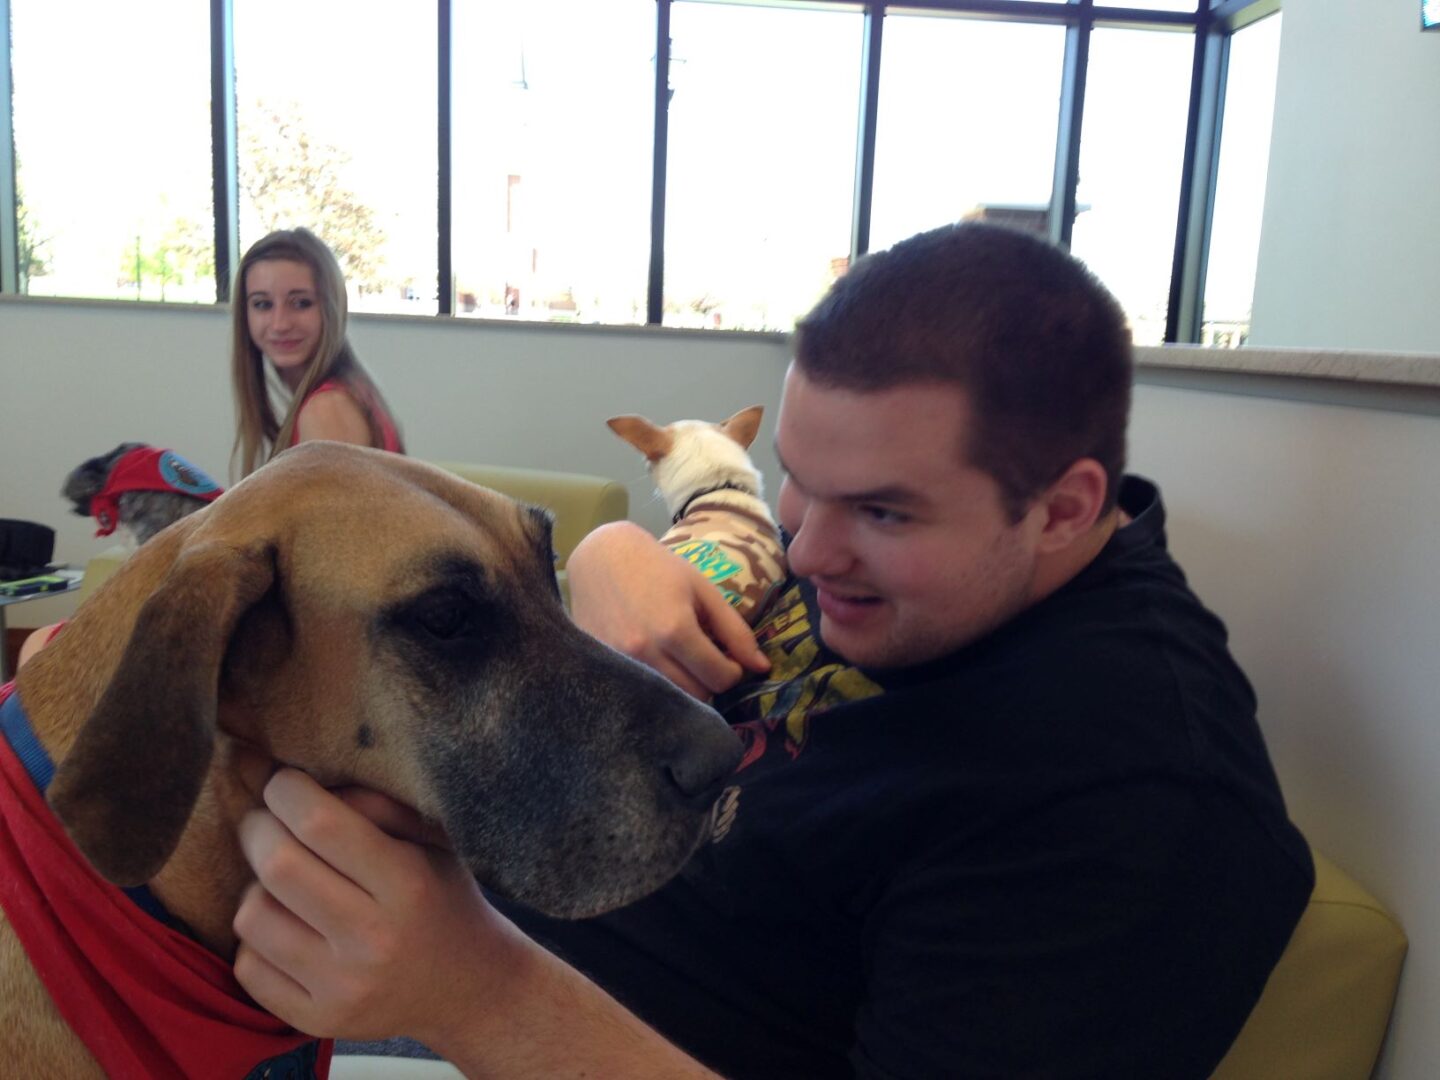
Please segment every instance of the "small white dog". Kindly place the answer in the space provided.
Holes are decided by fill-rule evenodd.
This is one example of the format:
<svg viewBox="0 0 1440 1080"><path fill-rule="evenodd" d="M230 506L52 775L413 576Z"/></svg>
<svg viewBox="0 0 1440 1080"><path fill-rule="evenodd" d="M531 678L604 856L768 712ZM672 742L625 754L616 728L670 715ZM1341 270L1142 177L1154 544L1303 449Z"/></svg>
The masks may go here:
<svg viewBox="0 0 1440 1080"><path fill-rule="evenodd" d="M756 435L764 408L755 404L718 423L684 419L662 427L636 414L614 417L606 422L617 434L644 454L657 490L672 516L672 527L660 540L693 565L720 588L728 601L753 625L788 572L778 528L763 498L763 481L747 452Z"/></svg>

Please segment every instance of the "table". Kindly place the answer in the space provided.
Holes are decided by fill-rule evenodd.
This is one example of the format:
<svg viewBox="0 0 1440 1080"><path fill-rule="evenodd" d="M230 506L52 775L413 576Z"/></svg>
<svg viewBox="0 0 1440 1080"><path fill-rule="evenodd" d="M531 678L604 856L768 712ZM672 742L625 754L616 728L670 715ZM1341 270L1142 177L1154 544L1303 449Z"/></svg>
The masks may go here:
<svg viewBox="0 0 1440 1080"><path fill-rule="evenodd" d="M17 596L0 596L0 685L8 682L13 676L7 661L7 651L4 646L6 638L6 608L30 601L63 595L80 588L84 574L83 569L65 566L47 568L44 573L66 578L66 588Z"/></svg>

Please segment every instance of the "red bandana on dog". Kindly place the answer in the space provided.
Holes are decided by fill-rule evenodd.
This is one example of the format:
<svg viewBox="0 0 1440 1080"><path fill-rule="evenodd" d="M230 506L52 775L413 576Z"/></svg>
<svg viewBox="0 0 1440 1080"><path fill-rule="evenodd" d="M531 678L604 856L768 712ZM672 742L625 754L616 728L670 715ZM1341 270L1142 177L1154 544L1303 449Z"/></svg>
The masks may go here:
<svg viewBox="0 0 1440 1080"><path fill-rule="evenodd" d="M208 475L172 451L150 447L141 447L126 453L112 467L103 489L91 499L90 512L99 525L95 536L107 536L114 532L119 520L118 499L121 494L133 491L167 491L181 494L209 502L219 497L224 491Z"/></svg>
<svg viewBox="0 0 1440 1080"><path fill-rule="evenodd" d="M14 683L0 687L0 707L8 737L0 740L0 905L62 1016L112 1080L152 1080L157 1077L196 1078L270 1076L327 1077L334 1043L300 1034L249 1001L225 961L142 910L123 890L101 878L74 846L50 810L30 773L39 744L27 748L11 731L29 731L17 697L10 701Z"/></svg>

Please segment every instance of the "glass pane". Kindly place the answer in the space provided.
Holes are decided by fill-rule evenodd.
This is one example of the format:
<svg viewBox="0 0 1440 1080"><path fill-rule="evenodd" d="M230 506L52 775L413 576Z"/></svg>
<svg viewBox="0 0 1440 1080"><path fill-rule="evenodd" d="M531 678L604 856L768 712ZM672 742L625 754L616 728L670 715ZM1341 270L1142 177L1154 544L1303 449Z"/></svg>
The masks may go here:
<svg viewBox="0 0 1440 1080"><path fill-rule="evenodd" d="M1053 178L1065 34L1063 27L939 18L889 16L884 29L870 249L879 250L917 232L966 217L979 217L1032 228L1045 235Z"/></svg>
<svg viewBox="0 0 1440 1080"><path fill-rule="evenodd" d="M523 3L456 4L454 28L454 161L453 258L456 284L455 311L462 315L614 323L644 323L646 316L653 150L655 7L653 0L529 0Z"/></svg>
<svg viewBox="0 0 1440 1080"><path fill-rule="evenodd" d="M104 0L11 0L14 140L21 205L21 290L33 294L214 303L215 297L209 99L208 6L188 0L153 0L139 19L132 6Z"/></svg>
<svg viewBox="0 0 1440 1080"><path fill-rule="evenodd" d="M1099 10L1108 7L1118 7L1171 12L1196 12L1198 7L1197 0L1112 0L1096 0L1096 5Z"/></svg>
<svg viewBox="0 0 1440 1080"><path fill-rule="evenodd" d="M1282 17L1279 12L1240 31L1231 38L1220 152L1205 288L1201 338L1203 344L1237 347L1248 338L1266 183Z"/></svg>
<svg viewBox="0 0 1440 1080"><path fill-rule="evenodd" d="M304 226L319 234L334 249L345 271L352 310L426 314L437 313L437 29L435 5L398 5L380 0L247 0L234 6L241 249L273 229Z"/></svg>
<svg viewBox="0 0 1440 1080"><path fill-rule="evenodd" d="M1091 39L1072 249L1117 296L1128 315L1136 344L1158 344L1163 340L1177 221L1194 39L1192 34L1110 29L1096 29Z"/></svg>
<svg viewBox="0 0 1440 1080"><path fill-rule="evenodd" d="M789 10L681 2L672 7L672 52L663 323L680 326L789 330L845 266L848 253L854 177L861 50L862 17L857 11Z"/></svg>

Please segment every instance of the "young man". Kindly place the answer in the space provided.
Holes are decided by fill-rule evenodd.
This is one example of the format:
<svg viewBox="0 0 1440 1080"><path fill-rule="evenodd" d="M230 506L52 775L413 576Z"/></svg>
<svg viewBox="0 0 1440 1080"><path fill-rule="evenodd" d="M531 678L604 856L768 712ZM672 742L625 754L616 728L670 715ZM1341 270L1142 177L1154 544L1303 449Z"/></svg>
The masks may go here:
<svg viewBox="0 0 1440 1080"><path fill-rule="evenodd" d="M478 1075L704 1075L700 1062L726 1076L1208 1077L1245 1021L1306 902L1314 879L1307 846L1288 820L1255 719L1254 694L1226 650L1224 626L1193 597L1165 548L1162 505L1152 484L1122 475L1132 369L1128 336L1116 301L1070 256L1019 232L972 223L928 232L860 262L800 325L776 429L785 473L778 502L795 580L751 636L706 581L633 525L613 525L588 538L569 563L576 621L715 703L743 735L747 754L716 806L714 835L674 882L637 905L571 925L512 910L504 920L447 859L386 836L300 775L279 773L242 838L262 881L240 910L238 976L260 1002L304 1029L365 1037L407 1032ZM381 803L361 809L395 831L400 811Z"/></svg>

